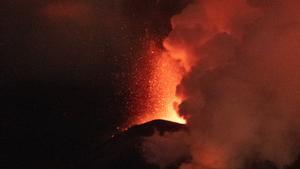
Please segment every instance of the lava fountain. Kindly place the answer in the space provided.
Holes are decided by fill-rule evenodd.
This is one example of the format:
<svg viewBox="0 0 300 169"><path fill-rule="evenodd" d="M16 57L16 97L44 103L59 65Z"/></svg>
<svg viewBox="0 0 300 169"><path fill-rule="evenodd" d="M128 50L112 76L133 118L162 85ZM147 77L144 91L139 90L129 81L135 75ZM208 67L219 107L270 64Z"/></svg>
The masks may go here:
<svg viewBox="0 0 300 169"><path fill-rule="evenodd" d="M150 42L147 46L148 50L146 53L149 60L147 62L147 67L143 68L138 79L143 79L142 88L142 92L146 93L145 99L140 104L138 110L142 111L136 118L134 121L134 124L140 124L157 119L167 120L178 123L185 124L186 120L184 117L180 116L178 111L178 107L181 103L183 101L184 97L176 94L177 87L180 83L185 73L187 72L188 68L184 59L185 57L184 51L179 52L175 55L171 51L167 50L167 43L164 43L165 49L159 48L154 42Z"/></svg>

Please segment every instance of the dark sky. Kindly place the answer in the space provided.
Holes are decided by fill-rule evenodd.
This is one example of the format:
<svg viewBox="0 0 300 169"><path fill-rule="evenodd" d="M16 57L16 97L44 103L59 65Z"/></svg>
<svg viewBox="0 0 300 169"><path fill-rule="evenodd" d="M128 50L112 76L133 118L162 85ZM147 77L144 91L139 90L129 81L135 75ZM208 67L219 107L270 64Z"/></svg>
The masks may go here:
<svg viewBox="0 0 300 169"><path fill-rule="evenodd" d="M135 68L136 62L144 53L143 44L150 38L155 38L158 42L167 35L170 29L169 18L180 10L186 1L160 0L104 0L100 1L94 0L28 0L24 1L14 0L2 0L0 4L0 105L1 142L4 142L4 148L0 150L5 160L0 164L0 168L10 169L35 168L85 168L91 159L90 155L93 148L110 136L117 126L125 122L134 103L130 101L135 94L135 89L130 88L129 83L132 79L132 72Z"/></svg>

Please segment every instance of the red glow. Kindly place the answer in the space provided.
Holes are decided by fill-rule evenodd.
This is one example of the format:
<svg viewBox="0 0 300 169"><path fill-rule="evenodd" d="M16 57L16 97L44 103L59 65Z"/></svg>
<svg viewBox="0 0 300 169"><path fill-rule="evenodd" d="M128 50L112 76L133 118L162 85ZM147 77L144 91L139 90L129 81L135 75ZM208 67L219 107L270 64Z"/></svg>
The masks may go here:
<svg viewBox="0 0 300 169"><path fill-rule="evenodd" d="M85 21L89 18L89 14L91 11L91 7L89 4L81 2L51 2L53 3L49 3L46 7L42 9L42 13L47 17L50 19L57 21L69 20L76 21Z"/></svg>
<svg viewBox="0 0 300 169"><path fill-rule="evenodd" d="M134 123L139 124L143 123L157 119L161 119L175 122L185 124L186 120L178 114L178 106L182 103L183 98L176 96L176 90L177 86L180 82L185 72L185 68L182 62L183 53L178 53L176 58L172 57L168 52L160 50L153 43L149 45L149 49L148 53L150 60L150 64L148 69L141 75L147 77L146 86L144 92L147 92L147 98L142 104L139 109L142 110L142 114L138 116Z"/></svg>

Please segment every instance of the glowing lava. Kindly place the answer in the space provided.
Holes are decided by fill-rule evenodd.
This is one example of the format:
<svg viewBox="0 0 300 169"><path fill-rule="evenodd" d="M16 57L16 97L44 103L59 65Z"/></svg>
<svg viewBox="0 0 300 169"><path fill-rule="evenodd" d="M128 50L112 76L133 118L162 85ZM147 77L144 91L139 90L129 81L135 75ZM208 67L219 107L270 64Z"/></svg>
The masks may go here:
<svg viewBox="0 0 300 169"><path fill-rule="evenodd" d="M185 72L185 68L182 64L180 59L172 57L169 52L160 50L152 43L149 47L148 55L150 56L149 68L144 72L144 75L147 79L144 85L145 89L143 89L147 94L145 101L141 104L139 109L142 110L142 114L137 117L134 124L139 124L143 123L157 119L161 119L175 122L185 124L186 120L178 114L178 107L184 99L176 95L176 88L180 83Z"/></svg>

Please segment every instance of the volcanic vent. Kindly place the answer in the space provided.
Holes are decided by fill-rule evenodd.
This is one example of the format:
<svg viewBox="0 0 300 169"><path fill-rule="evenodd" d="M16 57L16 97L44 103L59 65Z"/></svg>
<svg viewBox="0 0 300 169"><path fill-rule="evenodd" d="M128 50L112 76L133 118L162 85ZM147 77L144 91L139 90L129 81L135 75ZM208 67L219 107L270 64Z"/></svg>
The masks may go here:
<svg viewBox="0 0 300 169"><path fill-rule="evenodd" d="M300 74L300 47L300 3L295 0L266 0L262 1L252 0L195 0L180 13L171 18L172 30L162 43L162 48L150 42L148 55L151 55L150 73L147 79L149 84L145 88L149 97L141 102L146 108L140 110L147 110L141 116L137 116L136 124L139 124L154 119L164 119L187 124L189 131L184 137L178 137L189 149L191 160L180 165L179 169L219 169L246 168L255 164L265 165L271 168L285 168L291 165L297 160L299 153L300 127L298 122L300 107ZM157 149L146 155L147 160L164 168L164 161L154 159L165 153ZM152 140L161 140L161 138L153 135ZM170 154L181 153L170 149ZM146 147L151 149L151 145Z"/></svg>

